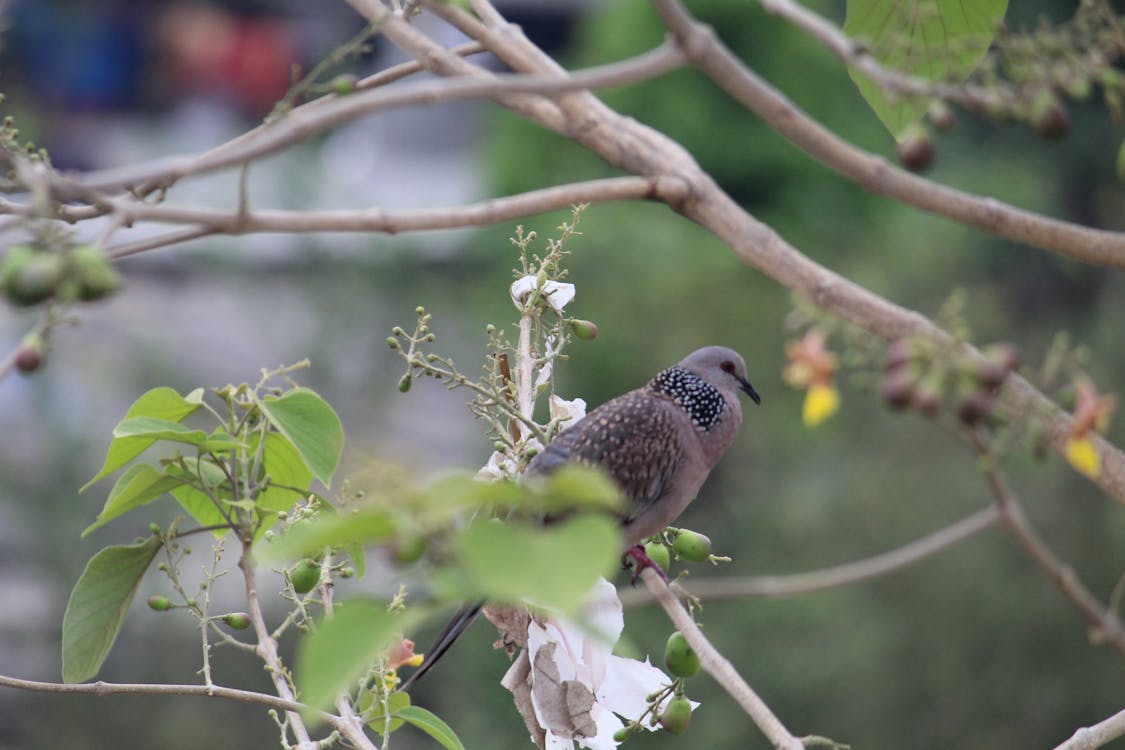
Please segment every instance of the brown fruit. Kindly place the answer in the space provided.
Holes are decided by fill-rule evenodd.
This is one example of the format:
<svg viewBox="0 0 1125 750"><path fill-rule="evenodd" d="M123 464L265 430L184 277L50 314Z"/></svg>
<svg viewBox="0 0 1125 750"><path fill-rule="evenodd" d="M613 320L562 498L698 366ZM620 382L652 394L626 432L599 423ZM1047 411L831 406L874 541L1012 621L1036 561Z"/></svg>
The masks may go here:
<svg viewBox="0 0 1125 750"><path fill-rule="evenodd" d="M936 151L933 141L927 130L920 124L909 129L899 141L897 145L897 153L900 163L907 169L917 172L923 171L931 165L934 159Z"/></svg>

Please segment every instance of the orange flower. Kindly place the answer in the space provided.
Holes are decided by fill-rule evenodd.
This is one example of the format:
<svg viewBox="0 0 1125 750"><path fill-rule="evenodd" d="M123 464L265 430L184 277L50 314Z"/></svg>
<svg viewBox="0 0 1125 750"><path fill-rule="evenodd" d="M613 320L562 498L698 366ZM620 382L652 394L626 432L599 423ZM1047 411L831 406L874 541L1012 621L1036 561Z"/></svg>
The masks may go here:
<svg viewBox="0 0 1125 750"><path fill-rule="evenodd" d="M1101 471L1100 458L1092 439L1092 434L1103 432L1108 428L1109 421L1116 407L1116 397L1112 395L1099 395L1093 383L1085 376L1076 381L1076 403L1073 415L1073 420L1064 452L1064 456L1074 469L1091 478L1099 476Z"/></svg>
<svg viewBox="0 0 1125 750"><path fill-rule="evenodd" d="M808 389L802 411L803 422L808 426L815 426L835 413L839 406L840 397L834 382L834 377L839 365L837 355L825 348L826 335L821 329L813 328L799 341L791 341L786 344L786 352L789 362L782 374L783 380L792 387Z"/></svg>

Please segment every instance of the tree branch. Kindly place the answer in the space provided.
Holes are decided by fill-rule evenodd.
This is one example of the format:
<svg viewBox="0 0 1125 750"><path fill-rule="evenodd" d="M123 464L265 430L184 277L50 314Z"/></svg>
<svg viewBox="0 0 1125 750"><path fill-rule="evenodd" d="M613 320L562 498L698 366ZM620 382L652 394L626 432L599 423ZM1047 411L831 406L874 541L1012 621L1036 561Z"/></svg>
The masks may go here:
<svg viewBox="0 0 1125 750"><path fill-rule="evenodd" d="M1113 740L1125 735L1125 709L1093 726L1079 728L1068 740L1057 746L1054 750L1093 750L1102 746Z"/></svg>
<svg viewBox="0 0 1125 750"><path fill-rule="evenodd" d="M775 747L787 750L802 750L803 744L793 736L731 664L707 639L661 576L651 568L645 568L641 575L647 587L700 658L701 666L728 692L750 717Z"/></svg>
<svg viewBox="0 0 1125 750"><path fill-rule="evenodd" d="M653 4L690 60L731 96L762 118L765 123L825 165L869 190L990 233L1092 264L1125 268L1125 233L1094 229L1046 217L996 200L953 189L910 173L849 143L818 123L781 93L751 71L717 38L712 29L694 19L678 0L653 0Z"/></svg>
<svg viewBox="0 0 1125 750"><path fill-rule="evenodd" d="M116 258L212 234L343 232L381 232L392 234L403 232L490 225L534 213L564 209L576 204L631 200L674 200L684 192L684 184L673 178L651 178L627 176L567 184L455 207L397 210L374 208L345 211L289 211L262 209L244 212L158 204L113 202L113 211L128 223L145 222L193 225L191 228L111 248L108 254Z"/></svg>
<svg viewBox="0 0 1125 750"><path fill-rule="evenodd" d="M297 701L261 693L216 685L115 683L101 681L75 684L46 682L26 680L0 675L0 686L38 692L89 694L100 696L130 694L151 695L170 695L210 697L255 704L284 711L307 711L308 707ZM322 712L322 718L332 723L337 717Z"/></svg>
<svg viewBox="0 0 1125 750"><path fill-rule="evenodd" d="M690 595L705 600L792 596L840 587L868 580L894 572L954 546L993 526L1001 516L997 507L990 506L926 536L890 551L854 562L794 575L715 578L692 581L689 586L676 582L672 587L682 589ZM619 592L622 603L627 606L649 603L652 597L648 590L634 589Z"/></svg>

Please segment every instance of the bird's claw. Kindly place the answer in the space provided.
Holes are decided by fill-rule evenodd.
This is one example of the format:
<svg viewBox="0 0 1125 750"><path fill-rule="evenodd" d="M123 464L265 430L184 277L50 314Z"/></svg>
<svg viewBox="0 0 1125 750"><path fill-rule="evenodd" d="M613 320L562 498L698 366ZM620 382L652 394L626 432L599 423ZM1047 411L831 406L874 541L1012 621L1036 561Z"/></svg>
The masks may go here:
<svg viewBox="0 0 1125 750"><path fill-rule="evenodd" d="M629 549L625 554L625 567L633 569L632 580L634 586L646 568L653 569L665 583L668 583L668 578L665 571L647 555L646 551L642 545L637 545Z"/></svg>

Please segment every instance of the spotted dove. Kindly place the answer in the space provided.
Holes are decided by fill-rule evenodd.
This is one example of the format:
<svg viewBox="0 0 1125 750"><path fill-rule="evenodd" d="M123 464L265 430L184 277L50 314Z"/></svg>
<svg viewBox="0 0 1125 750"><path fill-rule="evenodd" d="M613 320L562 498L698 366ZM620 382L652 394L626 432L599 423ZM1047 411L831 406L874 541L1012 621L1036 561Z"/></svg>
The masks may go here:
<svg viewBox="0 0 1125 750"><path fill-rule="evenodd" d="M747 379L744 359L727 347L711 346L698 349L673 366L661 371L644 386L604 403L558 436L529 464L526 475L547 475L570 462L601 467L616 481L627 501L620 521L627 554L640 566L655 566L644 554L640 542L664 529L677 518L696 495L709 474L733 442L741 422L741 407L736 393L743 391L757 404L761 399ZM474 620L484 603L479 601L460 610L439 635L422 666L401 686L405 689L422 676Z"/></svg>

